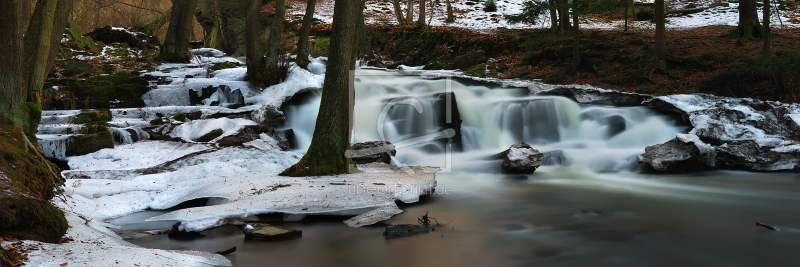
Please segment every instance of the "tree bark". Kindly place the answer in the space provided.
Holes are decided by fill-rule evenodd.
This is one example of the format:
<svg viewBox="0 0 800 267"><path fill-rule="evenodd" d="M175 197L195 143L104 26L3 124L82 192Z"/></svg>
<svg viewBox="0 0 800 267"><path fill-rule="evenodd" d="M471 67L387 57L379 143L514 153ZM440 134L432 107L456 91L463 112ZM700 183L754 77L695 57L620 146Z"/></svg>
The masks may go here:
<svg viewBox="0 0 800 267"><path fill-rule="evenodd" d="M426 0L419 0L419 17L417 23L417 25L421 26L425 26L426 24Z"/></svg>
<svg viewBox="0 0 800 267"><path fill-rule="evenodd" d="M407 5L407 16L406 21L410 24L412 24L414 21L414 17L413 13L414 7L414 0L408 0Z"/></svg>
<svg viewBox="0 0 800 267"><path fill-rule="evenodd" d="M313 15L315 11L316 0L308 0L305 14L299 35L297 52L296 61L295 61L297 65L303 68L307 68L307 67L310 62L308 56L308 51L309 43L308 39L311 26L313 22Z"/></svg>
<svg viewBox="0 0 800 267"><path fill-rule="evenodd" d="M392 0L395 14L399 25L405 25L406 23L405 18L403 15L403 14L400 3L401 0Z"/></svg>
<svg viewBox="0 0 800 267"><path fill-rule="evenodd" d="M313 176L339 174L344 173L348 168L349 159L345 158L345 152L349 145L350 117L349 98L353 96L350 71L354 64L353 51L357 47L358 35L360 5L354 4L350 1L335 1L334 16L331 34L329 62L326 72L323 88L321 104L311 144L308 151L299 162L280 174L287 176Z"/></svg>
<svg viewBox="0 0 800 267"><path fill-rule="evenodd" d="M165 40L161 48L160 59L170 62L179 62L188 63L191 59L189 40L192 33L192 29L194 17L194 12L196 8L198 0L172 0L173 5L170 16L170 20Z"/></svg>
<svg viewBox="0 0 800 267"><path fill-rule="evenodd" d="M46 69L52 44L51 40L54 30L54 23L59 0L38 0L31 22L25 34L24 41L24 54L23 69L26 91L26 98L27 102L32 102L34 91L40 90L46 76Z"/></svg>
<svg viewBox="0 0 800 267"><path fill-rule="evenodd" d="M757 15L757 9L756 0L741 0L738 8L739 10L739 22L736 30L732 33L731 37L738 38L746 38L748 39L761 38L763 34L763 30L759 22L759 19Z"/></svg>
<svg viewBox="0 0 800 267"><path fill-rule="evenodd" d="M665 13L664 0L655 0L655 15L656 25L655 44L654 55L657 61L665 60L666 58L665 18Z"/></svg>
<svg viewBox="0 0 800 267"><path fill-rule="evenodd" d="M771 11L770 0L764 0L763 22L764 26L763 28L764 32L763 37L763 51L764 56L770 55L771 46L770 27L770 16Z"/></svg>
<svg viewBox="0 0 800 267"><path fill-rule="evenodd" d="M20 66L22 65L23 45L23 11L23 0L4 0L0 2L0 26L0 44L0 56L3 60L3 64L0 64L0 123L9 124L22 125L25 121L22 109L22 105L26 99L26 89Z"/></svg>
<svg viewBox="0 0 800 267"><path fill-rule="evenodd" d="M275 13L270 28L270 34L268 42L268 47L265 65L266 63L267 75L271 78L274 74L274 72L277 67L279 59L283 52L281 48L282 47L283 33L282 35L286 7L285 6L285 0L276 0L275 5Z"/></svg>
<svg viewBox="0 0 800 267"><path fill-rule="evenodd" d="M570 34L572 25L570 23L569 4L567 0L555 0L556 2L560 19L559 20L559 35L566 36Z"/></svg>
<svg viewBox="0 0 800 267"><path fill-rule="evenodd" d="M580 36L579 25L578 0L573 0L573 27L574 25L573 33L574 37L573 44L573 71L577 74L578 68L580 64L580 56L579 52L580 48L579 39Z"/></svg>
<svg viewBox="0 0 800 267"><path fill-rule="evenodd" d="M559 31L559 19L557 10L556 5L556 0L548 0L549 9L551 24L551 31L555 33Z"/></svg>
<svg viewBox="0 0 800 267"><path fill-rule="evenodd" d="M450 23L455 22L455 18L453 14L453 11L451 5L451 0L445 0L446 4L447 19L444 21Z"/></svg>
<svg viewBox="0 0 800 267"><path fill-rule="evenodd" d="M246 30L246 39L245 44L246 54L247 74L248 80L255 81L263 80L263 75L266 73L264 57L264 50L262 44L262 25L260 19L260 9L264 1L260 0L249 0L249 4L247 8L247 13L245 26Z"/></svg>

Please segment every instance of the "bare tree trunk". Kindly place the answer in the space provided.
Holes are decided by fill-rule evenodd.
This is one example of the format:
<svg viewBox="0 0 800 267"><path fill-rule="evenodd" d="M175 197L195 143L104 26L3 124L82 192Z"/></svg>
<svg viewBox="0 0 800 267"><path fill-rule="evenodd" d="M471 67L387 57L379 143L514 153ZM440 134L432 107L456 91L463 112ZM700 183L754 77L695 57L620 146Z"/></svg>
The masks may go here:
<svg viewBox="0 0 800 267"><path fill-rule="evenodd" d="M53 36L53 24L58 6L58 0L39 0L24 38L24 46L25 48L23 66L24 79L26 80L26 99L28 103L35 99L34 95L34 90L40 90L46 77L45 69L48 65L48 57L50 53L50 48L52 44L51 39Z"/></svg>
<svg viewBox="0 0 800 267"><path fill-rule="evenodd" d="M573 10L573 27L574 25L573 33L574 37L573 44L573 71L577 74L578 68L580 64L580 55L579 51L580 49L579 38L580 36L578 7L579 3L577 2L580 0L572 0L574 5Z"/></svg>
<svg viewBox="0 0 800 267"><path fill-rule="evenodd" d="M446 4L447 18L445 22L450 22L448 23L455 22L455 18L453 14L453 11L451 5L451 0L445 0Z"/></svg>
<svg viewBox="0 0 800 267"><path fill-rule="evenodd" d="M326 72L320 108L311 144L307 152L299 162L281 173L286 176L313 176L339 174L343 173L348 169L349 159L344 156L346 150L349 146L350 105L350 97L353 96L350 72L353 65L353 49L357 48L358 34L358 13L363 11L359 5L354 4L350 1L335 1L334 16L331 34L329 62Z"/></svg>
<svg viewBox="0 0 800 267"><path fill-rule="evenodd" d="M656 23L655 46L655 57L657 61L660 61L666 59L666 54L665 21L665 13L664 0L655 0L655 17Z"/></svg>
<svg viewBox="0 0 800 267"><path fill-rule="evenodd" d="M549 9L551 24L551 31L555 33L558 32L559 28L558 23L559 19L558 14L556 7L556 1L554 0L548 0Z"/></svg>
<svg viewBox="0 0 800 267"><path fill-rule="evenodd" d="M272 77L277 66L279 58L283 53L282 49L283 31L283 27L286 7L285 6L285 0L276 0L275 5L275 13L270 28L270 34L268 44L268 49L266 59L266 63L265 61L268 76Z"/></svg>
<svg viewBox="0 0 800 267"><path fill-rule="evenodd" d="M249 4L247 8L247 13L245 26L246 28L246 40L245 44L246 54L247 74L248 80L255 81L263 80L264 74L266 73L264 57L264 51L261 40L262 40L262 25L260 19L260 12L259 12L263 2L262 0L249 0Z"/></svg>
<svg viewBox="0 0 800 267"><path fill-rule="evenodd" d="M731 37L738 38L746 38L748 39L761 38L763 34L762 31L763 31L762 27L759 22L759 19L757 15L757 9L756 0L741 0L738 8L739 10L739 21L738 25L736 29L731 35Z"/></svg>
<svg viewBox="0 0 800 267"><path fill-rule="evenodd" d="M407 5L407 16L406 21L410 24L414 22L414 16L413 12L414 8L414 0L408 0Z"/></svg>
<svg viewBox="0 0 800 267"><path fill-rule="evenodd" d="M23 125L25 121L22 106L26 99L27 92L21 70L23 50L23 4L23 0L4 0L0 2L0 26L0 44L0 58L4 59L0 67L0 124L8 124Z"/></svg>
<svg viewBox="0 0 800 267"><path fill-rule="evenodd" d="M623 0L624 4L625 12L624 18L625 22L624 27L624 31L627 31L628 29L628 18L629 14L628 9L628 5L629 1L627 0Z"/></svg>
<svg viewBox="0 0 800 267"><path fill-rule="evenodd" d="M170 16L170 20L165 40L161 48L160 59L170 62L189 62L191 58L189 40L192 33L192 29L194 17L194 12L196 8L198 0L172 0L173 5Z"/></svg>
<svg viewBox="0 0 800 267"><path fill-rule="evenodd" d="M306 68L310 62L308 56L308 49L309 45L308 38L311 26L313 22L313 15L315 11L316 0L308 0L305 14L299 35L298 44L297 54L296 59L296 64L301 67Z"/></svg>
<svg viewBox="0 0 800 267"><path fill-rule="evenodd" d="M770 22L771 24L770 17L771 13L770 0L764 0L763 22L764 26L763 28L764 32L763 37L763 54L766 56L770 55L771 46L770 27Z"/></svg>
<svg viewBox="0 0 800 267"><path fill-rule="evenodd" d="M559 20L559 35L564 35L564 36L568 35L571 31L570 19L569 8L569 4L567 0L555 0L558 7L558 11L560 19Z"/></svg>
<svg viewBox="0 0 800 267"><path fill-rule="evenodd" d="M419 17L417 23L417 25L422 26L426 25L426 0L419 0Z"/></svg>
<svg viewBox="0 0 800 267"><path fill-rule="evenodd" d="M402 8L401 10L400 1L402 0L392 0L393 5L394 9L394 12L397 18L398 24L403 25L407 24L406 23L405 18L403 15Z"/></svg>
<svg viewBox="0 0 800 267"><path fill-rule="evenodd" d="M36 0L23 0L23 4L22 13L23 14L22 18L24 22L30 21L31 18L33 14L33 9L35 5Z"/></svg>

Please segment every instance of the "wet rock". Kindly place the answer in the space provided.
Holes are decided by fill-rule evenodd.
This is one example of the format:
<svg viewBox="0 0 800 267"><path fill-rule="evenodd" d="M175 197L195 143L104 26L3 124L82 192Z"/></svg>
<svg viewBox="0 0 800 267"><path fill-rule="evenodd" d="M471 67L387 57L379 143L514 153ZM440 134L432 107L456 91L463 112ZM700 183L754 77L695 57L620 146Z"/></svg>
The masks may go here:
<svg viewBox="0 0 800 267"><path fill-rule="evenodd" d="M270 105L265 105L251 113L252 120L256 122L260 126L265 127L271 129L276 126L284 124L286 120L284 113L274 106Z"/></svg>
<svg viewBox="0 0 800 267"><path fill-rule="evenodd" d="M236 146L243 146L245 143L260 139L263 132L273 139L277 141L277 145L281 150L285 151L289 151L289 146L287 140L281 136L277 134L270 132L266 132L263 127L257 126L243 126L236 134L224 137L217 141L217 145L225 147Z"/></svg>
<svg viewBox="0 0 800 267"><path fill-rule="evenodd" d="M528 174L532 173L543 164L543 154L529 145L522 142L518 142L510 147L507 151L502 163L501 168L504 173L513 173Z"/></svg>
<svg viewBox="0 0 800 267"><path fill-rule="evenodd" d="M287 129L285 130L276 130L275 133L285 139L289 150L298 148L297 139L294 133L293 129Z"/></svg>
<svg viewBox="0 0 800 267"><path fill-rule="evenodd" d="M266 224L254 223L245 225L243 232L244 232L246 240L276 241L290 240L291 239L300 238L302 235L302 231L298 230L285 228Z"/></svg>
<svg viewBox="0 0 800 267"><path fill-rule="evenodd" d="M458 108L455 93L451 92L446 93L442 93L434 94L434 106L438 117L437 120L441 129L446 130L451 129L455 131L453 136L447 139L447 143L453 145L453 149L456 151L463 151L462 142L462 135L461 126L462 122Z"/></svg>
<svg viewBox="0 0 800 267"><path fill-rule="evenodd" d="M552 151L544 152L541 154L543 154L542 165L546 166L561 165L568 165L569 163L568 159L567 159L562 150L556 150Z"/></svg>
<svg viewBox="0 0 800 267"><path fill-rule="evenodd" d="M602 125L608 126L607 133L606 137L609 138L614 136L626 130L626 122L623 116L617 115L607 116L597 121Z"/></svg>
<svg viewBox="0 0 800 267"><path fill-rule="evenodd" d="M91 32L85 35L96 41L99 41L107 44L116 43L125 43L132 47L143 49L153 49L159 44L157 38L141 33L134 34L129 31L117 28L113 28L109 25L104 27L95 29Z"/></svg>
<svg viewBox="0 0 800 267"><path fill-rule="evenodd" d="M222 85L217 87L217 91L219 106L234 109L241 107L245 105L245 100L240 89L232 90L228 85Z"/></svg>
<svg viewBox="0 0 800 267"><path fill-rule="evenodd" d="M66 150L66 156L76 156L89 154L106 148L114 148L115 143L112 134L107 130L92 134L70 136L67 143Z"/></svg>
<svg viewBox="0 0 800 267"><path fill-rule="evenodd" d="M395 238L411 236L421 234L429 233L430 229L422 226L410 224L401 224L397 225L392 225L386 226L385 230L383 234L386 239L390 239Z"/></svg>
<svg viewBox="0 0 800 267"><path fill-rule="evenodd" d="M218 90L217 87L212 86L209 86L202 88L198 91L193 90L195 89L190 90L189 98L190 102L190 105L203 105L203 100L207 99L213 95Z"/></svg>
<svg viewBox="0 0 800 267"><path fill-rule="evenodd" d="M679 134L677 137L665 143L646 147L644 154L638 157L639 164L645 165L647 171L652 171L672 173L685 173L711 170L715 165L715 148L700 141L697 136L688 134Z"/></svg>
<svg viewBox="0 0 800 267"><path fill-rule="evenodd" d="M157 76L150 74L145 74L140 77L144 80L153 83L157 85L166 85L172 83L173 80L172 77L166 76Z"/></svg>
<svg viewBox="0 0 800 267"><path fill-rule="evenodd" d="M648 95L622 92L591 87L573 86L558 86L554 88L541 90L535 92L536 95L546 95L561 96L569 98L579 103L586 104L610 105L619 106L641 106L643 101L649 100L653 96Z"/></svg>
<svg viewBox="0 0 800 267"><path fill-rule="evenodd" d="M381 162L389 164L392 156L396 155L395 146L388 142L373 141L367 142L353 144L350 148L352 154L351 155L352 160L359 164L363 164L377 162Z"/></svg>

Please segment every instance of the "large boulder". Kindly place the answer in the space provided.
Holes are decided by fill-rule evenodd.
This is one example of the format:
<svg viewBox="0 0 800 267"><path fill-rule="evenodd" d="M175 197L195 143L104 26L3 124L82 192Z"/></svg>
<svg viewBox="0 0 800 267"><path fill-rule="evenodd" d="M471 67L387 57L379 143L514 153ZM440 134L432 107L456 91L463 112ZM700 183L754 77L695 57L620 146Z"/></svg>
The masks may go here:
<svg viewBox="0 0 800 267"><path fill-rule="evenodd" d="M543 164L544 155L537 150L532 148L531 146L522 142L518 142L510 147L506 152L501 166L502 172L506 173L527 174L533 173L535 170Z"/></svg>
<svg viewBox="0 0 800 267"><path fill-rule="evenodd" d="M251 117L253 121L257 122L259 126L265 127L271 129L277 126L284 124L286 120L284 113L274 106L270 105L265 105L251 113Z"/></svg>
<svg viewBox="0 0 800 267"><path fill-rule="evenodd" d="M371 142L366 142L353 144L350 148L352 160L359 164L363 164L376 162L380 162L389 164L391 161L391 157L396 155L395 146L389 142L373 141Z"/></svg>
<svg viewBox="0 0 800 267"><path fill-rule="evenodd" d="M693 127L689 134L697 136L699 140L713 147L716 151L715 168L740 169L759 171L784 171L797 170L800 159L800 105L768 101L712 96L714 95L695 94L693 95L675 95L656 97L644 103L662 111L677 114Z"/></svg>
<svg viewBox="0 0 800 267"><path fill-rule="evenodd" d="M646 171L651 171L671 173L686 173L702 171L713 169L715 165L715 148L701 141L696 135L688 134L678 134L677 137L665 143L646 147L644 154L638 157L639 164L645 165Z"/></svg>
<svg viewBox="0 0 800 267"><path fill-rule="evenodd" d="M135 33L125 29L119 28L114 28L110 26L104 26L106 27L97 28L84 36L91 37L94 41L99 41L106 44L117 43L125 43L132 47L138 48L143 50L152 49L159 45L157 38L141 33Z"/></svg>

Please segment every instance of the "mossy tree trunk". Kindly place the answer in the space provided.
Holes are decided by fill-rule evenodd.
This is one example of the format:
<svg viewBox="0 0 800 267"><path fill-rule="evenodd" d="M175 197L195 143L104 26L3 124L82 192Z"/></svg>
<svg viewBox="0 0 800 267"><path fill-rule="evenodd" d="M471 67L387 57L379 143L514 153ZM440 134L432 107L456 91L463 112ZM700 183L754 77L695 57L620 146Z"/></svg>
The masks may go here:
<svg viewBox="0 0 800 267"><path fill-rule="evenodd" d="M247 9L246 24L245 22L246 32L246 43L245 41L246 54L247 74L248 80L255 81L263 80L263 76L266 71L265 67L264 54L265 53L262 44L262 30L263 26L260 19L260 10L263 4L263 0L249 0Z"/></svg>
<svg viewBox="0 0 800 267"><path fill-rule="evenodd" d="M770 55L771 42L770 31L770 19L771 13L770 0L764 0L763 22L764 24L763 31L764 29L763 40L763 44L762 53L766 56Z"/></svg>
<svg viewBox="0 0 800 267"><path fill-rule="evenodd" d="M198 0L172 0L173 5L171 11L169 24L166 36L160 52L160 58L165 61L174 62L188 63L191 59L189 40L192 33L192 29L194 17L194 12L196 8Z"/></svg>
<svg viewBox="0 0 800 267"><path fill-rule="evenodd" d="M569 9L569 4L567 0L555 0L557 7L559 15L559 27L558 34L564 36L568 36L571 32L570 16Z"/></svg>
<svg viewBox="0 0 800 267"><path fill-rule="evenodd" d="M738 8L739 10L739 22L737 28L730 36L734 38L744 38L748 39L761 38L763 35L763 29L759 22L759 19L757 15L757 9L756 0L741 0Z"/></svg>
<svg viewBox="0 0 800 267"><path fill-rule="evenodd" d="M23 39L25 49L23 65L23 74L27 84L26 100L30 101L34 99L34 91L40 90L46 76L46 71L45 69L48 64L48 57L52 43L50 40L53 35L53 21L55 20L56 12L59 2L58 0L41 0L38 1L30 23Z"/></svg>
<svg viewBox="0 0 800 267"><path fill-rule="evenodd" d="M277 66L280 57L283 53L282 48L283 33L282 35L286 7L285 4L285 0L275 0L275 11L272 22L270 26L270 33L268 41L268 49L265 63L268 77L272 77Z"/></svg>
<svg viewBox="0 0 800 267"><path fill-rule="evenodd" d="M417 23L417 25L421 26L425 26L426 24L426 0L418 0L419 2L419 17Z"/></svg>
<svg viewBox="0 0 800 267"><path fill-rule="evenodd" d="M403 25L407 24L406 23L405 18L403 15L402 8L401 10L400 0L392 0L394 9L394 12L398 22L398 24ZM449 5L449 0L448 3Z"/></svg>
<svg viewBox="0 0 800 267"><path fill-rule="evenodd" d="M313 15L315 11L316 0L308 0L306 9L302 24L299 35L296 62L297 65L306 69L309 63L309 54L308 56L309 44L308 39L311 26L313 22Z"/></svg>
<svg viewBox="0 0 800 267"><path fill-rule="evenodd" d="M359 13L364 12L360 5L354 4L350 1L335 1L334 16L331 34L329 62L326 72L323 88L321 104L311 144L307 152L299 162L280 174L286 176L316 176L346 173L349 160L345 156L345 151L349 147L350 117L350 97L353 96L350 72L354 65L353 50L357 48L359 23Z"/></svg>
<svg viewBox="0 0 800 267"><path fill-rule="evenodd" d="M661 61L666 59L666 48L665 25L665 13L664 0L655 0L655 14L656 28L655 41L654 56L657 61Z"/></svg>
<svg viewBox="0 0 800 267"><path fill-rule="evenodd" d="M0 56L3 60L3 64L0 64L0 116L2 120L0 123L21 125L25 122L22 110L22 106L25 102L27 96L27 92L21 70L23 50L23 16L22 12L23 4L21 0L4 0L0 2L0 25L4 25L0 29Z"/></svg>

